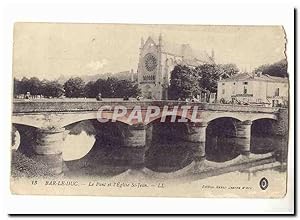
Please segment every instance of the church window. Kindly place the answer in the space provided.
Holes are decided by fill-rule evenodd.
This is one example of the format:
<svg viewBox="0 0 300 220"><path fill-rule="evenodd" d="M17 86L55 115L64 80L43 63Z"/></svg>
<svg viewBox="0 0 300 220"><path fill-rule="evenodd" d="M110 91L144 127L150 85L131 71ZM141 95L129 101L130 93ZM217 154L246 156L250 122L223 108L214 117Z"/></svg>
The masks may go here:
<svg viewBox="0 0 300 220"><path fill-rule="evenodd" d="M157 60L155 56L153 54L149 53L145 55L144 59L144 63L146 70L150 72L156 69L157 65Z"/></svg>

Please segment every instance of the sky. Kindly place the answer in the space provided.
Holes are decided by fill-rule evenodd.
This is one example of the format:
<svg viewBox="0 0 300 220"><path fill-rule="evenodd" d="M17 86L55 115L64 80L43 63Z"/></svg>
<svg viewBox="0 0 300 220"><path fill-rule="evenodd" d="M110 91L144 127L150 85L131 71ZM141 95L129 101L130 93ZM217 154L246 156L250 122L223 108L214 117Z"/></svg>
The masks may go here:
<svg viewBox="0 0 300 220"><path fill-rule="evenodd" d="M56 79L62 75L66 77L73 76L79 76L97 74L101 73L126 71L132 69L136 71L138 64L140 42L142 37L146 40L148 36L152 36L156 41L160 33L163 40L175 44L189 43L194 50L204 50L211 54L212 49L214 50L216 63L234 63L243 71L245 70L250 71L263 64L268 64L273 63L285 58L285 46L286 42L285 33L281 26L212 26L178 25L136 25L114 24L88 24L44 23L16 23L14 27L13 62L13 75L18 78L35 76L41 79Z"/></svg>

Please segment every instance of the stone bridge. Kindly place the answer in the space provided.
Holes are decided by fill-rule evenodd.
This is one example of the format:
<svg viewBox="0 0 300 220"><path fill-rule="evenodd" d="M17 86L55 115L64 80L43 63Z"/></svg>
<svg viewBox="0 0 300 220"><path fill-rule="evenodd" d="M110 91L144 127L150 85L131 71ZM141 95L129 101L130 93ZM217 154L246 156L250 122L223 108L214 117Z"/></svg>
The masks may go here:
<svg viewBox="0 0 300 220"><path fill-rule="evenodd" d="M212 123L225 118L231 120L235 129L233 134L239 141L241 148L241 154L250 154L251 127L254 121L265 120L272 121L272 132L281 135L287 134L288 120L288 113L287 109L252 106L228 105L174 101L121 101L109 102L105 101L101 102L97 101L78 101L74 100L70 101L59 100L35 101L19 101L15 100L13 104L12 119L13 126L19 131L21 139L21 143L26 141L26 145L32 145L35 157L37 157L49 166L52 173L58 174L62 173L63 161L60 148L64 139L65 127L74 123L87 120L91 120L99 118L99 109L102 107L101 118L113 123L113 110L121 106L126 110L126 114L120 114L116 121L121 123L126 130L122 145L136 152L134 157L130 159L134 168L143 167L146 142L151 139L156 125L161 117L173 117L181 118L185 127L184 131L178 132L174 135L180 135L182 139L193 144L195 149L195 161L200 161L205 159L206 128ZM145 116L149 106L157 108L161 110L165 108L168 110L166 115L157 114L145 121ZM141 110L142 121L136 119L128 120L137 109ZM38 131L35 137L30 136L30 129L34 129ZM197 109L196 114L191 110ZM192 120L193 116L197 121ZM186 108L186 112L182 111ZM181 123L177 119L177 123Z"/></svg>

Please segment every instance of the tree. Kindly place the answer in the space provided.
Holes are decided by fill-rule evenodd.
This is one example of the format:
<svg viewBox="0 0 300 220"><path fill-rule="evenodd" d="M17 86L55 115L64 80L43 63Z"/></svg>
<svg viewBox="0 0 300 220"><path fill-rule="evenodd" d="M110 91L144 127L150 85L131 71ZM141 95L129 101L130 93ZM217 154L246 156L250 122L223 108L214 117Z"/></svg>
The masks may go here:
<svg viewBox="0 0 300 220"><path fill-rule="evenodd" d="M63 95L64 93L63 85L61 84L57 81L51 81L43 80L42 83L42 94L46 97L59 97Z"/></svg>
<svg viewBox="0 0 300 220"><path fill-rule="evenodd" d="M84 93L84 89L85 85L84 81L80 78L78 77L74 77L76 78L71 78L64 83L64 88L66 97L76 98L81 97L83 97Z"/></svg>
<svg viewBox="0 0 300 220"><path fill-rule="evenodd" d="M52 81L44 80L40 81L38 78L34 77L28 79L25 77L21 79L23 80L18 80L14 78L14 96L21 94L25 94L29 91L31 95L42 95L46 97L60 97L64 92L63 86L59 83L56 81Z"/></svg>
<svg viewBox="0 0 300 220"><path fill-rule="evenodd" d="M237 66L235 65L237 64L219 64L217 65L219 69L219 74L222 80L223 79L228 78L239 73L239 70Z"/></svg>
<svg viewBox="0 0 300 220"><path fill-rule="evenodd" d="M117 79L112 77L108 77L107 81L106 79L105 88L104 86L105 90L106 91L103 91L105 95L106 96L111 98L116 97L117 97L117 89L116 85L118 80Z"/></svg>
<svg viewBox="0 0 300 220"><path fill-rule="evenodd" d="M106 98L110 98L113 97L114 88L112 88L114 83L113 84L114 80L108 80L109 78L107 79L99 79L95 82L94 89L96 91L96 95L94 97L99 93L101 93L102 97Z"/></svg>
<svg viewBox="0 0 300 220"><path fill-rule="evenodd" d="M254 72L262 72L262 74L273 76L282 77L288 77L287 68L287 61L288 60L284 59L282 60L281 60L272 64L270 64L262 65L255 69Z"/></svg>
<svg viewBox="0 0 300 220"><path fill-rule="evenodd" d="M20 88L19 90L20 94L26 94L26 92L30 92L29 89L30 91L30 86L29 79L25 77L24 76L21 80L19 86L20 84Z"/></svg>
<svg viewBox="0 0 300 220"><path fill-rule="evenodd" d="M14 79L14 93L15 95L20 94L25 94L29 91L31 95L41 95L42 93L42 82L36 77L32 77L29 79L25 77L23 77L22 80L20 80Z"/></svg>
<svg viewBox="0 0 300 220"><path fill-rule="evenodd" d="M197 80L200 88L207 90L208 90L211 92L216 92L217 90L217 81L219 80L220 76L220 70L218 66L214 64L203 64L205 65L201 65L195 68L195 71L197 76Z"/></svg>
<svg viewBox="0 0 300 220"><path fill-rule="evenodd" d="M168 91L170 99L176 99L180 98L183 99L192 97L198 94L202 90L204 90L215 93L217 90L217 84L218 80L227 78L236 74L240 71L235 64L204 64L196 67L197 68L192 68L185 66L178 65L174 67L173 71L171 73L171 77L169 89Z"/></svg>
<svg viewBox="0 0 300 220"><path fill-rule="evenodd" d="M140 95L140 89L139 89L137 84L135 84L128 80L118 80L115 84L115 97L125 97L123 96L131 97L135 97Z"/></svg>
<svg viewBox="0 0 300 220"><path fill-rule="evenodd" d="M29 80L29 91L31 95L41 95L42 91L41 92L42 86L41 81L36 77L31 77Z"/></svg>
<svg viewBox="0 0 300 220"><path fill-rule="evenodd" d="M177 65L174 68L171 72L170 86L168 92L169 98L172 99L183 99L190 98L197 94L199 91L199 85L197 82L197 78L193 70L186 66Z"/></svg>
<svg viewBox="0 0 300 220"><path fill-rule="evenodd" d="M125 97L123 96L133 97L137 96L140 94L140 90L138 89L138 85L128 80L119 80L115 78L109 78L106 80L102 79L98 79L95 83L94 81L89 82L85 85L84 92L86 96L86 97L95 98L100 92L102 96L102 97L106 98L111 97L109 98L116 97Z"/></svg>
<svg viewBox="0 0 300 220"><path fill-rule="evenodd" d="M14 81L13 84L14 82L13 87L14 85L13 90L14 96L21 94L22 94L21 87L21 81L15 78L14 77Z"/></svg>
<svg viewBox="0 0 300 220"><path fill-rule="evenodd" d="M84 88L84 93L86 97L91 98L95 98L97 95L99 93L97 88L96 87L96 83L95 81L91 81L87 83Z"/></svg>
<svg viewBox="0 0 300 220"><path fill-rule="evenodd" d="M217 82L221 79L229 78L230 77L238 73L240 71L239 70L235 64L204 64L195 68L195 70L199 85L200 88L207 90L213 93L217 92Z"/></svg>

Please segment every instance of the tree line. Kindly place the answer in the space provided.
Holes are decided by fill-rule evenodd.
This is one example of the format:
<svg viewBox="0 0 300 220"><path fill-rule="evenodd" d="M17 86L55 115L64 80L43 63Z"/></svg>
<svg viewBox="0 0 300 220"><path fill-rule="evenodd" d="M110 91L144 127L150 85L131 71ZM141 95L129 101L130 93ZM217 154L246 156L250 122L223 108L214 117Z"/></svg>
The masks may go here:
<svg viewBox="0 0 300 220"><path fill-rule="evenodd" d="M288 75L287 68L288 64L286 59L283 59L279 61L272 64L268 64L262 65L255 69L255 72L261 72L266 75L267 74L271 76L282 77L288 77Z"/></svg>
<svg viewBox="0 0 300 220"><path fill-rule="evenodd" d="M82 97L95 98L100 93L103 98L132 97L140 96L141 92L136 83L128 80L121 80L116 78L110 77L106 79L100 79L86 83L79 77L72 77L63 84L59 83L58 81L40 80L36 77L27 78L25 77L20 80L14 78L14 96L16 96L30 92L31 95L41 95L45 97L58 97L65 96L71 98L77 98ZM180 65L175 66L171 73L170 84L168 88L168 95L169 99L183 99L195 96L204 90L208 93L217 93L217 82L221 79L227 78L239 73L238 67L234 64L204 64L196 67L191 67ZM275 63L260 66L253 71L255 72L261 71L259 72L273 76L288 77L286 60L282 60Z"/></svg>
<svg viewBox="0 0 300 220"><path fill-rule="evenodd" d="M55 98L63 96L70 98L81 98L79 97L95 98L100 92L102 97L106 98L125 97L123 96L131 97L135 97L141 94L137 84L128 80L121 80L114 78L100 79L86 83L79 77L73 77L69 79L63 84L60 83L56 80L41 80L35 77L28 78L24 77L20 80L14 78L14 96L22 95L28 93L33 96L39 95L48 98Z"/></svg>
<svg viewBox="0 0 300 220"><path fill-rule="evenodd" d="M206 91L208 93L217 93L217 84L218 80L227 78L232 76L238 73L239 71L238 67L234 64L204 64L194 68L192 67L177 65L171 72L170 86L168 90L168 94L170 99L179 99L192 98L198 94L202 91Z"/></svg>

